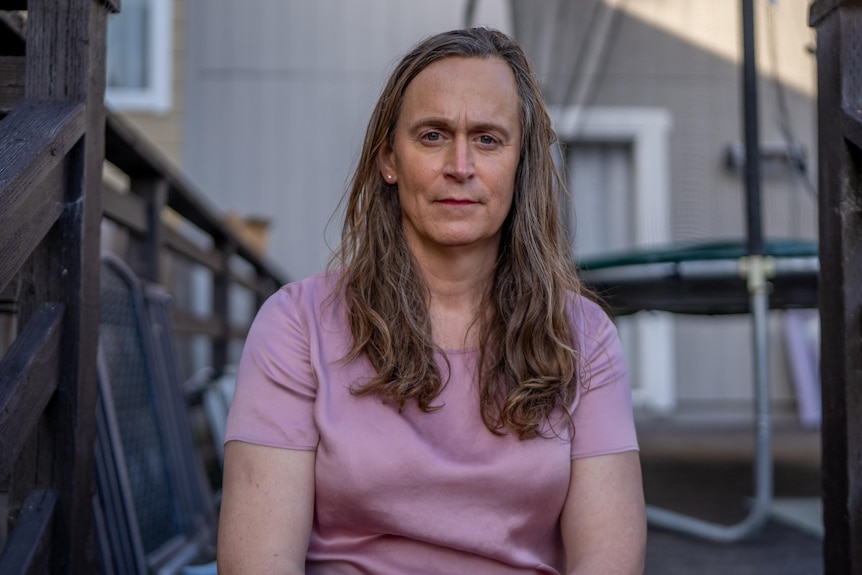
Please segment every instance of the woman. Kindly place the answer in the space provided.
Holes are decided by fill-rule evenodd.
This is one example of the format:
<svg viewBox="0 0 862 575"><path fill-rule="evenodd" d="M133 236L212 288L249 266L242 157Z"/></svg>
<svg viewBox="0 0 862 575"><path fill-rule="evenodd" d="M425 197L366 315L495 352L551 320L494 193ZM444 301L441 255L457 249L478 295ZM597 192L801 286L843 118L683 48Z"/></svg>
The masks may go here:
<svg viewBox="0 0 862 575"><path fill-rule="evenodd" d="M424 40L403 58L385 87L372 115L347 206L342 241L331 272L285 286L266 302L255 321L245 347L228 424L218 556L220 573L448 573L642 573L645 542L644 504L629 388L616 333L606 314L581 295L557 213L562 184L551 160L552 129L532 69L518 45L499 31L477 28L440 34Z"/></svg>

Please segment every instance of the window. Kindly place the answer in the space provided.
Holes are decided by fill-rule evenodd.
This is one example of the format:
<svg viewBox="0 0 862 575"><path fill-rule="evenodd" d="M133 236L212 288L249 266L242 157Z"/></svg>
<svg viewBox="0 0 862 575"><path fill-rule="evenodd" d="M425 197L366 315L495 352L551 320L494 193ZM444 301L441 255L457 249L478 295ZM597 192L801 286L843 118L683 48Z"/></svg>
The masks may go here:
<svg viewBox="0 0 862 575"><path fill-rule="evenodd" d="M574 205L565 207L572 234L574 250L578 257L594 256L667 243L670 238L668 135L671 123L668 113L661 109L631 108L566 108L551 111L555 129L564 147L563 156L570 194ZM658 312L643 312L615 320L625 352L631 378L634 404L660 413L672 410L675 404L673 324L669 314Z"/></svg>
<svg viewBox="0 0 862 575"><path fill-rule="evenodd" d="M106 85L106 102L113 110L136 110L163 113L169 110L171 105L172 11L172 0L123 0L120 13L110 15L108 23Z"/></svg>

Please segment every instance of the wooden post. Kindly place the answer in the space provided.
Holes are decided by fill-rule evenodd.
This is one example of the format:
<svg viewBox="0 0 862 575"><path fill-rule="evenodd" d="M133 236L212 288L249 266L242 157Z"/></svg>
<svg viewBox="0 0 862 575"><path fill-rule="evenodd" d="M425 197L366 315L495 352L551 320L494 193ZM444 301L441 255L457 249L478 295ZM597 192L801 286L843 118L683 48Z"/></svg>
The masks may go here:
<svg viewBox="0 0 862 575"><path fill-rule="evenodd" d="M60 218L32 255L29 265L21 269L22 284L18 324L23 327L44 302L64 305L57 390L48 405L30 443L31 447L16 465L10 479L12 499L44 487L59 496L51 537L48 568L51 573L90 573L98 571L93 524L95 410L97 393L96 376L99 312L100 191L104 148L104 120L105 52L107 11L114 6L103 0L29 0L27 7L27 55L24 92L26 98L81 103L85 109L85 134L66 159L62 181L62 212Z"/></svg>
<svg viewBox="0 0 862 575"><path fill-rule="evenodd" d="M811 5L810 25L817 28L820 269L819 302L821 321L821 375L823 400L822 463L825 537L824 544L824 574L829 575L846 575L862 573L862 320L862 154L862 0L819 0Z"/></svg>
<svg viewBox="0 0 862 575"><path fill-rule="evenodd" d="M212 364L220 374L228 363L229 347L231 336L230 305L231 261L236 252L236 243L231 237L216 238L216 248L221 256L221 270L214 271L213 286L213 313L217 319L221 332L213 338L212 347Z"/></svg>
<svg viewBox="0 0 862 575"><path fill-rule="evenodd" d="M163 250L164 236L161 214L167 202L168 194L168 184L166 180L155 178L134 178L131 182L131 191L141 197L146 202L147 232L140 248L140 252L136 258L138 266L135 270L139 276L153 283L161 283L160 256Z"/></svg>

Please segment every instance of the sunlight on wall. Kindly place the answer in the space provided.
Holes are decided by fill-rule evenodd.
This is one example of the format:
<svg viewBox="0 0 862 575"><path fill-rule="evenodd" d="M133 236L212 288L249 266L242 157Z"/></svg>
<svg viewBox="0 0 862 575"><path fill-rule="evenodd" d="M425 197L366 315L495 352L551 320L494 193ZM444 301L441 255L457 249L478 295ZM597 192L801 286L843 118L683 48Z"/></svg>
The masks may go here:
<svg viewBox="0 0 862 575"><path fill-rule="evenodd" d="M809 0L755 0L757 62L760 73L766 76L774 76L777 69L778 77L790 87L812 97L816 94L815 56L808 51L815 46L815 33L807 24ZM741 20L740 1L733 0L603 0L630 15L699 47L735 62L741 61Z"/></svg>

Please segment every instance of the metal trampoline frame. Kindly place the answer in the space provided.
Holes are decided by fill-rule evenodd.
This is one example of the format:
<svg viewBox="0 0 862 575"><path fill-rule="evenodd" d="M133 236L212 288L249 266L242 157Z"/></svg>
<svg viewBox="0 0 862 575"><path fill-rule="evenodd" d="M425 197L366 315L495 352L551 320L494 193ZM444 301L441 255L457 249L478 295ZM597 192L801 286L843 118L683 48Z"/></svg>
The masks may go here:
<svg viewBox="0 0 862 575"><path fill-rule="evenodd" d="M746 517L736 524L724 525L649 505L647 509L647 521L654 526L717 542L735 542L757 533L770 517L773 499L772 432L769 387L767 316L770 308L817 307L817 281L819 266L816 249L783 255L776 247L765 242L762 226L755 56L753 0L742 0L743 74L743 97L745 141L745 184L747 236L739 254L707 258L671 258L637 261L631 254L597 260L581 262L581 277L586 285L598 291L620 315L650 308L679 313L717 314L726 313L749 313L752 321L754 362L755 422L754 501ZM698 294L689 293L690 301L659 301L661 286L645 296L642 290L661 285L659 277L681 289L694 283L706 291ZM770 288L775 287L772 282L784 282L780 300L770 306ZM746 294L747 299L726 297L733 291Z"/></svg>

